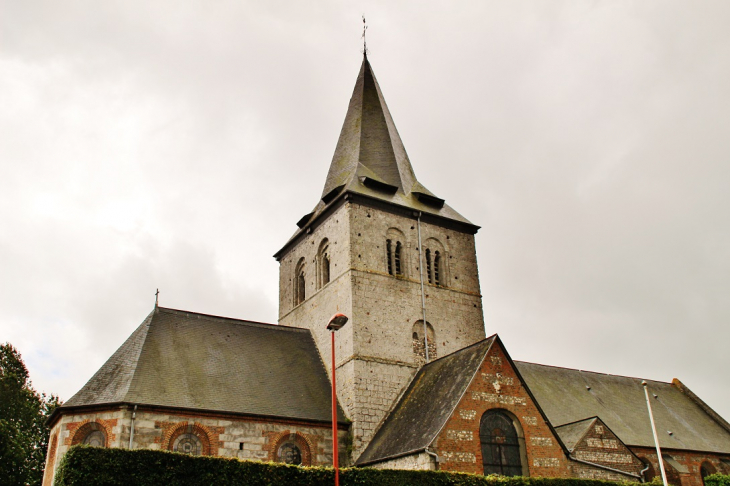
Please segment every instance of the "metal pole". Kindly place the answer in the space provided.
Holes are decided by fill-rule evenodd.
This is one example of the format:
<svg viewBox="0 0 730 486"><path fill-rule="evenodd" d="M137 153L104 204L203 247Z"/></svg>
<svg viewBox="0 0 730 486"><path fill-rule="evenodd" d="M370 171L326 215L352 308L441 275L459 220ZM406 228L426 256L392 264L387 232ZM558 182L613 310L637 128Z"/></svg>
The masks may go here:
<svg viewBox="0 0 730 486"><path fill-rule="evenodd" d="M422 254L421 231L420 220L421 214L419 211L417 218L418 238L419 260L419 269L421 292L422 313L423 319L424 336L425 356L425 362L428 364L429 360L428 342L427 329L426 313L425 298L424 281L423 272L423 259Z"/></svg>
<svg viewBox="0 0 730 486"><path fill-rule="evenodd" d="M652 430L657 452L658 461L664 486L668 485L665 468L664 467L656 429L649 397L647 385L647 381L642 381L642 385L644 389L647 405L649 413Z"/></svg>
<svg viewBox="0 0 730 486"><path fill-rule="evenodd" d="M333 444L333 464L335 475L335 486L339 486L338 451L337 417L336 383L335 372L335 331L331 330L332 361L332 422Z"/></svg>

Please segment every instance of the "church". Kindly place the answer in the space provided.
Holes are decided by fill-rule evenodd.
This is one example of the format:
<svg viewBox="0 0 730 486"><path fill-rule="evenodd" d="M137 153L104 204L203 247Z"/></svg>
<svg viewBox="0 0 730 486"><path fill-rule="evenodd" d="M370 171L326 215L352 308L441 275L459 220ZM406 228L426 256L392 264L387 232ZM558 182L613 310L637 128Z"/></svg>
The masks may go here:
<svg viewBox="0 0 730 486"><path fill-rule="evenodd" d="M125 342L73 397L53 412L44 484L50 485L62 456L75 444L134 449L157 449L192 454L308 465L332 465L333 457L331 422L331 340L326 325L331 315L342 312L350 321L336 333L336 360L339 463L354 467L431 469L514 476L596 478L647 482L660 473L660 459L673 486L702 486L704 477L715 472L730 473L730 425L678 380L660 382L641 379L514 361L497 335L486 337L475 247L477 227L418 181L372 69L365 54L320 198L312 211L299 219L296 232L274 255L279 264L279 323L269 324L156 306ZM649 396L663 457L657 456L645 395Z"/></svg>

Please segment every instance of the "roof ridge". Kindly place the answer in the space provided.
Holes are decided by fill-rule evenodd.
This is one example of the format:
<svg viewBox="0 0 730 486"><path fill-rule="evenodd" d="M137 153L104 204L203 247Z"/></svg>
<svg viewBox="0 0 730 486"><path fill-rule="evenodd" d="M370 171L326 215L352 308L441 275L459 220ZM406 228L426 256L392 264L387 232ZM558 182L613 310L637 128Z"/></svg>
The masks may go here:
<svg viewBox="0 0 730 486"><path fill-rule="evenodd" d="M599 374L597 375L611 376L621 378L626 378L636 380L644 380L648 382L659 383L669 385L673 384L670 382L662 381L634 376L630 376L617 374L607 373L568 367L564 366L553 365L549 365L527 361L515 360L514 362L516 363L539 366L549 368L554 368L580 372L582 373Z"/></svg>
<svg viewBox="0 0 730 486"><path fill-rule="evenodd" d="M174 314L184 314L197 316L211 320L217 320L232 321L240 325L250 325L258 327L270 328L280 330L290 330L300 332L309 332L308 329L291 326L261 322L223 316L202 313L177 309L158 307L159 312Z"/></svg>

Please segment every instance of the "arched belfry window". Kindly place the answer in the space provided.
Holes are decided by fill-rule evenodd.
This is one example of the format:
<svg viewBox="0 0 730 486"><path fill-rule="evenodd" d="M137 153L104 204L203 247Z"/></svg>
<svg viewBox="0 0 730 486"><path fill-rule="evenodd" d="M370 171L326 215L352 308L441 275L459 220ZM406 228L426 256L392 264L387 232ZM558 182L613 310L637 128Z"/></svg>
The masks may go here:
<svg viewBox="0 0 730 486"><path fill-rule="evenodd" d="M441 286L446 286L447 278L446 280L445 252L442 244L434 238L429 238L424 244L425 249L424 254L426 277L429 284Z"/></svg>
<svg viewBox="0 0 730 486"><path fill-rule="evenodd" d="M330 262L329 241L325 238L320 244L317 257L318 269L318 288L321 288L325 285L330 282Z"/></svg>
<svg viewBox="0 0 730 486"><path fill-rule="evenodd" d="M504 410L487 410L482 417L480 425L480 438L484 475L495 474L506 476L512 476L527 475L523 473L524 437L521 432L521 428L514 418Z"/></svg>
<svg viewBox="0 0 730 486"><path fill-rule="evenodd" d="M386 250L386 268L389 275L402 277L405 276L405 253L404 249L405 243L405 236L401 231L391 227L388 231L385 248Z"/></svg>
<svg viewBox="0 0 730 486"><path fill-rule="evenodd" d="M306 298L305 268L305 262L304 258L301 258L296 266L294 282L294 306L301 304Z"/></svg>

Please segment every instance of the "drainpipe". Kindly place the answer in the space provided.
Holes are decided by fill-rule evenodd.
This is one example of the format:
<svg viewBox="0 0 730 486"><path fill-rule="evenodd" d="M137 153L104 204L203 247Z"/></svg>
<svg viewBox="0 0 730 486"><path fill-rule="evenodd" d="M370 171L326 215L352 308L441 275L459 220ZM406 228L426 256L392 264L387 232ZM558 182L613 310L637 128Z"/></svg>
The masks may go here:
<svg viewBox="0 0 730 486"><path fill-rule="evenodd" d="M428 455L434 458L435 464L435 470L439 471L439 458L437 454L428 450L428 448L427 446L424 450Z"/></svg>
<svg viewBox="0 0 730 486"><path fill-rule="evenodd" d="M131 421L130 432L129 444L128 449L132 449L133 444L134 432L134 428L136 415L137 405L135 404L133 409Z"/></svg>
<svg viewBox="0 0 730 486"><path fill-rule="evenodd" d="M647 463L647 466L643 469L640 472L641 480L644 484L646 481L645 474L649 469L651 467L650 463Z"/></svg>
<svg viewBox="0 0 730 486"><path fill-rule="evenodd" d="M423 269L423 255L421 237L421 228L420 224L421 212L417 212L418 241L419 259L419 268L421 292L422 313L423 319L425 354L425 360L427 364L429 360L428 342L427 329L426 313L424 284Z"/></svg>

